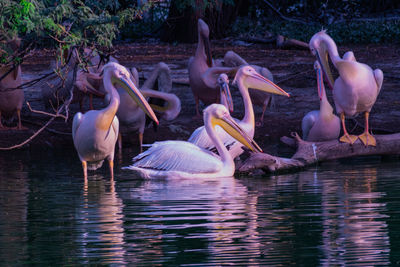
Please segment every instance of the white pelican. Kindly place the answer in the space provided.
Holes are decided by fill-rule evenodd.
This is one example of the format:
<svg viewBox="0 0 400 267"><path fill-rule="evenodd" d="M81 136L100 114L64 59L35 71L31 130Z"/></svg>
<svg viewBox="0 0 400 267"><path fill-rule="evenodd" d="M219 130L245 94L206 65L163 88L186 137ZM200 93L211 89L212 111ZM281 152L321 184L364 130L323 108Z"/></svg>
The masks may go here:
<svg viewBox="0 0 400 267"><path fill-rule="evenodd" d="M376 140L369 132L369 114L371 109L374 104L379 93L383 82L383 72L379 69L372 70L368 65L357 62L354 56L353 52L347 52L341 59L338 53L337 46L333 40L324 30L315 34L311 39L309 44L311 51L317 58L321 65L324 72L333 91L333 96L337 112L340 116L344 134L339 141L353 144L359 138L366 145L376 146ZM349 135L345 127L345 116L353 116L361 112L365 112L365 132L359 136ZM340 75L334 83L328 62L328 54Z"/></svg>
<svg viewBox="0 0 400 267"><path fill-rule="evenodd" d="M317 77L317 81L318 93L320 101L320 110L311 111L305 115L302 121L302 125L303 139L307 141L315 142L332 140L338 138L340 134L340 121L338 117L333 114L333 109L328 100L326 94L323 82L323 75L320 64L317 60L314 65L314 69L316 70Z"/></svg>
<svg viewBox="0 0 400 267"><path fill-rule="evenodd" d="M233 83L236 83L243 98L245 114L242 120L237 122L246 133L250 138L254 138L255 122L254 112L251 99L249 95L249 87L266 92L281 95L289 96L289 94L272 82L256 72L254 68L248 65L240 68L236 75ZM213 143L204 127L204 126L198 128L193 132L188 141L200 147L210 150L214 150L215 148ZM227 146L232 157L235 158L243 152L242 146L237 141L227 134L217 126L216 132L219 137L226 146Z"/></svg>
<svg viewBox="0 0 400 267"><path fill-rule="evenodd" d="M87 177L87 169L94 170L100 167L105 159L108 159L111 177L113 179L113 166L114 152L119 130L119 122L116 113L120 102L120 98L114 85L117 84L126 90L129 94L138 104L154 121L158 121L150 106L140 92L130 80L130 74L126 68L116 63L107 63L103 69L103 81L106 92L109 94L111 100L108 106L100 110L91 110L84 114L78 112L74 117L72 127L72 133L74 144L82 164L85 180Z"/></svg>
<svg viewBox="0 0 400 267"><path fill-rule="evenodd" d="M204 121L206 130L218 151L219 156L207 150L188 142L182 141L170 141L156 142L146 151L133 158L134 163L130 166L125 168L136 171L142 177L146 178L151 177L156 178L160 177L175 178L201 178L228 177L233 175L235 170L234 160L220 139L215 130L216 125L220 125L228 133L247 147L254 151L262 151L258 146L232 118L225 106L218 104L212 104L204 110Z"/></svg>
<svg viewBox="0 0 400 267"><path fill-rule="evenodd" d="M245 60L236 53L232 51L228 51L225 55L223 61L224 66L229 67L237 67L246 65L250 65L252 67L260 74L269 80L274 82L273 76L270 70L264 67L258 66L259 65L248 64L246 60ZM264 117L266 110L268 106L272 107L275 105L274 100L274 95L259 90L249 89L249 93L252 100L253 104L258 106L262 106L262 113L258 122L257 121L257 126L262 126L264 121Z"/></svg>
<svg viewBox="0 0 400 267"><path fill-rule="evenodd" d="M181 103L178 97L175 94L164 92L172 89L172 80L170 76L170 69L165 63L161 62L156 65L156 66L140 90L143 96L147 98L151 97L165 100L166 104L161 106L156 104L151 104L151 107L157 112L161 113L160 117L166 120L173 120L178 116L181 109ZM142 151L143 135L145 127L145 122L146 118L145 113L136 102L129 98L126 91L121 88L117 87L121 100L117 113L117 115L122 125L126 127L129 132L134 131L138 131L139 135L139 143L140 151ZM131 72L131 78L133 83L138 87L139 83L138 75L136 69L132 67ZM160 91L152 90L151 89L157 81L158 82ZM120 134L118 144L120 149L122 147L122 138Z"/></svg>
<svg viewBox="0 0 400 267"><path fill-rule="evenodd" d="M11 117L17 114L18 120L18 124L16 129L20 130L27 129L22 126L21 119L21 111L24 100L24 93L22 89L14 89L22 84L21 71L21 66L19 65L12 70L10 69L14 67L4 67L0 68L0 77L8 73L0 82L0 130L4 130L9 129L3 125L1 121L2 117ZM18 49L20 45L20 39L13 39L7 42L10 47L14 50Z"/></svg>
<svg viewBox="0 0 400 267"><path fill-rule="evenodd" d="M233 103L231 93L229 87L229 81L228 77L225 73L221 73L223 74L220 74L217 80L218 85L220 88L220 100L221 104L225 106L230 112L233 112Z"/></svg>
<svg viewBox="0 0 400 267"><path fill-rule="evenodd" d="M224 73L230 73L235 72L236 68L221 67L213 66L213 64L210 47L209 36L209 29L207 25L203 20L199 19L198 22L198 45L194 57L189 58L188 69L190 86L194 96L196 105L196 116L200 118L199 107L199 100L200 100L207 105L219 102L219 92L216 81L219 74Z"/></svg>

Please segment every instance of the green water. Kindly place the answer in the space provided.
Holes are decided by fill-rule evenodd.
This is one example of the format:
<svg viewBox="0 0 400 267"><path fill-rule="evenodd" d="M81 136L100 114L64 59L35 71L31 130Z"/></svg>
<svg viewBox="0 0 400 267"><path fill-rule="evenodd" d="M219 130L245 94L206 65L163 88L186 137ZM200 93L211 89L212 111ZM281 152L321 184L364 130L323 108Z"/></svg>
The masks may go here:
<svg viewBox="0 0 400 267"><path fill-rule="evenodd" d="M287 266L292 265L315 266L376 266L400 264L400 167L395 159L382 161L379 157L326 163L295 174L259 177L244 177L202 180L142 180L120 167L129 164L129 155L116 164L116 178L111 182L105 167L90 175L87 183L82 179L81 167L75 151L63 151L58 152L44 151L34 153L27 151L0 153L0 265L25 265L49 266L72 265L123 265L214 266L223 265L246 266Z"/></svg>

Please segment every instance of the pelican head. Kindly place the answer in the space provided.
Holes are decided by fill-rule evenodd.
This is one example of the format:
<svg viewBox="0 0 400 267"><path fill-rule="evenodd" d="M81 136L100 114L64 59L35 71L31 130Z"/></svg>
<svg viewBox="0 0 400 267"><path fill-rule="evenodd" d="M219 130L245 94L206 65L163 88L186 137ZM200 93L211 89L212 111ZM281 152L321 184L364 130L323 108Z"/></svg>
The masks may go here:
<svg viewBox="0 0 400 267"><path fill-rule="evenodd" d="M221 103L225 105L230 110L228 111L233 112L233 103L231 93L230 94L229 81L228 77L225 73L221 73L223 74L220 74L217 80L217 83L220 89L221 101Z"/></svg>
<svg viewBox="0 0 400 267"><path fill-rule="evenodd" d="M313 35L315 36L310 39L309 46L312 54L317 57L317 59L322 67L322 69L328 82L330 87L333 89L334 80L330 69L328 61L329 51L330 51L336 54L337 50L336 45L333 39L327 34L325 30L323 30Z"/></svg>
<svg viewBox="0 0 400 267"><path fill-rule="evenodd" d="M198 28L199 38L199 42L203 42L204 47L205 51L205 54L207 58L207 65L210 67L212 67L212 57L210 48L209 33L209 28L207 24L201 19L199 19L198 22Z"/></svg>
<svg viewBox="0 0 400 267"><path fill-rule="evenodd" d="M236 75L233 82L235 84L240 80L243 82L246 87L266 92L285 96L290 97L290 95L273 82L261 75L257 73L255 69L252 67L248 65L241 67L236 74Z"/></svg>
<svg viewBox="0 0 400 267"><path fill-rule="evenodd" d="M235 120L231 117L229 112L225 106L220 104L213 104L209 106L204 110L204 122L210 122L213 129L217 124L221 127L230 135L248 148L253 151L262 152L261 148L257 144L238 124Z"/></svg>
<svg viewBox="0 0 400 267"><path fill-rule="evenodd" d="M116 84L122 87L132 98L145 113L153 120L158 124L158 120L154 112L148 103L139 90L134 84L130 78L130 72L123 66L115 62L111 62L104 65L102 72L105 78L107 77L111 79L111 84Z"/></svg>

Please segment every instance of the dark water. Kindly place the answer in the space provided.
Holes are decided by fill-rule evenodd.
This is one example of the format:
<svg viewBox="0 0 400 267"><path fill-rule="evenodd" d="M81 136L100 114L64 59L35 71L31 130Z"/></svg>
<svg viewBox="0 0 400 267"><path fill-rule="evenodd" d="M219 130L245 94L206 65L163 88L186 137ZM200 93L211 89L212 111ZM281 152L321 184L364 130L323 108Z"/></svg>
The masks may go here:
<svg viewBox="0 0 400 267"><path fill-rule="evenodd" d="M0 155L0 265L15 265L32 264L40 266L79 265L177 265L214 266L218 265L275 266L301 265L306 266L367 266L395 265L400 263L400 169L395 158L385 162L375 158L326 163L295 174L259 177L246 177L200 180L144 180L136 178L131 172L120 170L120 166L128 164L129 158L116 165L116 176L114 181L110 181L106 167L90 175L87 184L83 180L79 162L75 152L71 151L33 153L25 151Z"/></svg>

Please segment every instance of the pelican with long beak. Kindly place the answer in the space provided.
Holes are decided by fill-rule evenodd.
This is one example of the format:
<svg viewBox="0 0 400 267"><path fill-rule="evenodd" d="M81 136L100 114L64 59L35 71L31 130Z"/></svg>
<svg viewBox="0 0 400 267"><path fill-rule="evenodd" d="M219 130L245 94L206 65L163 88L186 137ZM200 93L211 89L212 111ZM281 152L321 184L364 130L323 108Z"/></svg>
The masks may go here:
<svg viewBox="0 0 400 267"><path fill-rule="evenodd" d="M320 102L320 110L315 110L311 111L305 115L302 121L303 140L314 142L318 142L331 140L339 138L340 132L340 119L333 113L333 109L329 102L327 98L323 81L323 75L320 64L317 60L314 64L314 68L316 71L317 76L317 80L318 94Z"/></svg>
<svg viewBox="0 0 400 267"><path fill-rule="evenodd" d="M172 81L169 67L164 63L160 61L155 67L139 91L147 98L154 98L164 100L163 104L155 103L150 104L153 110L159 114L160 118L167 120L173 120L179 115L181 108L181 103L179 98L174 94L169 92L172 90ZM127 128L128 132L137 131L139 132L139 142L140 152L142 152L143 135L145 127L146 118L146 114L135 101L128 97L126 91L121 88L117 87L119 93L121 98L121 103L118 109L117 114L122 126ZM136 68L131 68L131 81L138 87L139 85L139 77ZM122 136L120 133L118 144L120 149L122 148ZM157 82L160 91L152 90L155 86Z"/></svg>
<svg viewBox="0 0 400 267"><path fill-rule="evenodd" d="M273 76L270 70L264 67L252 64L246 63L248 62L236 53L232 51L227 51L223 59L223 66L228 67L241 67L239 66L249 65L254 68L257 72L269 80L274 82ZM262 107L262 113L259 119L256 124L258 126L262 126L264 122L264 118L267 107L274 107L275 103L274 95L263 91L253 89L249 89L249 93L252 100L253 104Z"/></svg>
<svg viewBox="0 0 400 267"><path fill-rule="evenodd" d="M91 110L84 114L79 112L74 117L72 127L72 135L75 147L82 164L85 180L87 177L87 169L94 170L102 166L104 159L108 160L111 178L113 178L113 164L115 145L118 137L119 129L119 121L116 115L120 101L120 97L115 87L117 85L126 90L129 96L134 99L137 103L154 121L158 122L157 118L153 111L141 93L131 81L129 71L124 67L116 63L107 63L103 69L103 81L105 90L109 95L111 100L106 108L99 110Z"/></svg>
<svg viewBox="0 0 400 267"><path fill-rule="evenodd" d="M195 99L196 116L200 118L199 105L199 100L200 100L207 105L214 103L218 103L220 94L216 84L219 74L224 73L234 73L238 68L223 67L213 66L213 62L210 48L209 33L208 25L200 18L198 21L198 45L194 57L189 58L188 69L190 86Z"/></svg>
<svg viewBox="0 0 400 267"><path fill-rule="evenodd" d="M249 88L250 88L274 94L283 95L289 97L289 94L272 82L256 72L254 68L250 66L242 66L237 72L233 83L236 83L243 98L245 115L242 120L237 122L250 138L254 138L255 124L255 119L253 107L249 92ZM190 137L188 141L200 147L210 150L214 150L215 147L204 126L203 126L196 129ZM216 133L225 145L227 146L232 157L235 158L243 152L242 145L230 136L225 133L221 128L217 127L216 129Z"/></svg>
<svg viewBox="0 0 400 267"><path fill-rule="evenodd" d="M376 146L376 140L369 132L369 113L376 100L381 88L383 81L383 72L379 69L372 70L368 65L357 62L352 51L348 51L341 59L338 53L337 46L333 40L324 30L315 34L311 39L309 44L312 54L316 56L321 65L329 85L333 90L333 96L337 112L340 116L344 134L340 139L341 142L352 144L359 138L363 142L365 146ZM345 125L345 116L353 116L361 112L365 112L365 129L364 133L358 136L350 135L347 131ZM338 71L340 76L334 81L328 63L328 56L330 57L333 64Z"/></svg>
<svg viewBox="0 0 400 267"><path fill-rule="evenodd" d="M206 178L229 177L233 175L235 171L235 165L232 157L220 139L215 129L216 125L222 127L227 133L253 151L262 151L258 146L235 121L230 115L226 107L220 104L212 104L204 110L203 116L206 130L218 151L219 156L194 144L183 141L170 141L156 142L146 151L133 158L134 163L130 166L125 168L136 171L141 177L148 178Z"/></svg>
<svg viewBox="0 0 400 267"><path fill-rule="evenodd" d="M221 73L223 74L220 74L217 80L218 85L220 89L220 100L221 104L225 106L230 112L233 112L234 107L233 106L233 102L229 86L229 81L228 77L225 73Z"/></svg>

